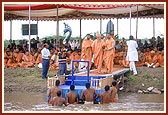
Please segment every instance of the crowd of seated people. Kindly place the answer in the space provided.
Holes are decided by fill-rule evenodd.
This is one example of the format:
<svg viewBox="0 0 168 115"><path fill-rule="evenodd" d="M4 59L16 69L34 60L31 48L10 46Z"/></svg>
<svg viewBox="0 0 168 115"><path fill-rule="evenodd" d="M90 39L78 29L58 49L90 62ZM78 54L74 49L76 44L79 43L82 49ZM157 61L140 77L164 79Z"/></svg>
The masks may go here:
<svg viewBox="0 0 168 115"><path fill-rule="evenodd" d="M69 73L72 68L71 63L74 60L81 60L81 53L79 41L72 40L70 43L69 47L65 47L64 45L60 45L60 47L57 47L54 41L55 40L48 40L46 39L41 42L40 42L38 37L36 41L33 37L30 43L31 43L31 48L29 53L28 48L28 42L24 40L20 40L18 45L17 43L17 46L14 39L10 44L9 44L7 48L4 49L4 66L7 67L14 67L12 68L20 67L24 67L24 68L37 66L38 67L43 67L41 66L42 60L41 51L44 43L48 43L50 52L51 53L50 66L49 70L59 70L59 56L58 54L62 53L66 53L66 58L64 59L68 60L67 63L68 68ZM152 37L149 41L149 43L146 39L144 43L143 44L139 38L137 42L138 44L138 50L139 60L140 61L136 62L136 66L146 66L151 68L162 67L164 66L164 40L159 37L156 38ZM115 54L114 63L115 65L119 65L122 67L129 67L129 62L127 59L127 50L126 39L122 38L123 39L119 42L117 38L116 40L115 49ZM77 68L79 67L79 62L75 62L74 64L75 68L78 72ZM74 48L74 44L76 43L77 41L77 43ZM69 63L70 66L68 66Z"/></svg>
<svg viewBox="0 0 168 115"><path fill-rule="evenodd" d="M136 62L136 66L146 66L152 68L160 67L164 67L164 39L162 39L159 37L157 37L157 41L155 37L151 37L153 38L149 39L149 43L146 39L143 44L141 41L141 39L139 39L137 40L138 46L138 52L139 60L140 61ZM124 67L129 67L129 62L127 60L127 46L124 38L119 42L120 41L116 41L115 54L114 63Z"/></svg>
<svg viewBox="0 0 168 115"><path fill-rule="evenodd" d="M42 56L41 52L44 43L48 43L49 45L50 55L51 53L50 65L49 70L59 70L59 55L57 54L64 53L62 52L66 53L66 59L71 61L74 60L80 60L80 53L79 44L74 47L72 51L71 46L71 44L68 48L61 44L60 47L56 47L54 40L50 40L52 41L46 39L41 42L40 42L38 37L36 41L34 38L33 38L30 43L31 48L29 53L29 46L27 41L25 40L19 40L19 43L17 44L16 45L15 40L9 42L11 43L6 47L8 48L4 48L4 66L7 67L14 67L12 68L21 67L25 68L32 67L37 67L42 68ZM75 67L77 68L79 64L77 63L75 63ZM73 40L72 42L76 41L77 40ZM79 43L79 41L76 42ZM69 63L69 61L66 62Z"/></svg>

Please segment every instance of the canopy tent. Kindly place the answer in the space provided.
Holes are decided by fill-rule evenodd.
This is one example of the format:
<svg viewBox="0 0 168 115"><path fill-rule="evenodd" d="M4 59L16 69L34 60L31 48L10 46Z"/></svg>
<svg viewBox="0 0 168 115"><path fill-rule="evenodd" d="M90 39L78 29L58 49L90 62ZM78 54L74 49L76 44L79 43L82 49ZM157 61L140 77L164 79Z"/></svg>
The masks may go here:
<svg viewBox="0 0 168 115"><path fill-rule="evenodd" d="M31 14L31 20L57 20L57 8L58 10L58 20L78 19L95 19L120 18L129 18L130 16L130 8L131 10L131 17L136 19L137 15L137 5L138 7L138 17L141 18L145 17L148 18L153 18L151 17L160 18L164 18L164 5L165 4L162 3L158 4L30 4ZM29 11L28 13L29 8L29 4L4 4L4 20L28 20L29 18Z"/></svg>
<svg viewBox="0 0 168 115"><path fill-rule="evenodd" d="M130 18L130 36L131 34L131 18L137 18L137 24L136 26L138 25L138 18L153 18L153 36L155 36L154 18L164 18L164 3L154 4L153 3L147 4L143 3L145 4L138 3L140 4L133 3L129 4L115 3L111 2L110 4L101 3L93 4L92 3L82 4L76 3L78 4L58 4L60 3L54 4L55 3L49 4L7 4L9 3L4 4L4 20L6 21L11 20L9 21L16 20L29 20L29 29L30 27L30 20L43 21L57 21L57 26L56 33L57 37L56 40L58 40L59 34L59 29L58 31L59 26L59 22L60 20L79 19L80 21L80 38L81 36L81 19L100 19L100 34L101 32L101 23L102 19L107 19L116 18L117 20L117 29L118 29L118 19L123 18ZM137 28L139 27L136 27L136 38L137 38ZM30 28L29 30L29 42L30 40ZM12 31L10 32L11 36L10 39L12 39ZM10 25L11 25L12 28L12 22ZM117 34L118 34L118 30L117 30ZM29 50L30 52L30 48L29 46Z"/></svg>

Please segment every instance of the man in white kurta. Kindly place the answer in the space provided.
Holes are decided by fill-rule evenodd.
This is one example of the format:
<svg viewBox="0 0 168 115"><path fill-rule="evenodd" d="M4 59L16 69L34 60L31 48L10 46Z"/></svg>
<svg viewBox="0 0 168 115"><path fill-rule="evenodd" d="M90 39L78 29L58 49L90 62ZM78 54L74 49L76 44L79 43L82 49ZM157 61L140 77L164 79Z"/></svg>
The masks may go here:
<svg viewBox="0 0 168 115"><path fill-rule="evenodd" d="M135 61L138 61L138 54L137 50L138 46L136 41L134 40L133 36L130 36L129 39L129 41L127 41L128 50L127 53L127 58L130 63L130 71L133 71L133 75L137 75L137 71L135 65Z"/></svg>

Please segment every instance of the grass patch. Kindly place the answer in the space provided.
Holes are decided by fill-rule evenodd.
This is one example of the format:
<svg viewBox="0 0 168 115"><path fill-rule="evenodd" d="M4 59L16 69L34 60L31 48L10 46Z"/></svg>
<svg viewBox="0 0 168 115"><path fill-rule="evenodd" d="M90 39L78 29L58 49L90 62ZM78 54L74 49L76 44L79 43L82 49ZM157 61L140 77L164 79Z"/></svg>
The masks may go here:
<svg viewBox="0 0 168 115"><path fill-rule="evenodd" d="M4 71L4 86L5 91L25 91L24 89L35 92L36 91L41 92L45 92L45 90L46 86L44 85L45 83L41 76L42 72L42 70L38 68L15 68L17 69L11 68L5 68ZM141 68L137 68L138 74L138 76L129 75L127 76L127 80L125 86L131 91L137 92L138 89L145 89L152 86L158 88L164 88L164 68L154 68L156 69L151 68L139 67ZM52 71L48 71L48 77L52 77L58 72L55 70L50 70ZM142 85L143 84L145 85Z"/></svg>
<svg viewBox="0 0 168 115"><path fill-rule="evenodd" d="M126 84L128 86L125 86L129 89L127 89L128 91L137 92L140 88L141 90L145 90L149 87L153 86L153 87L161 89L164 88L164 68L153 68L139 67L141 68L137 68L138 74L138 76L128 75L127 78L128 78Z"/></svg>
<svg viewBox="0 0 168 115"><path fill-rule="evenodd" d="M36 67L32 68L5 68L4 71L4 88L5 90L3 91L8 92L14 91L23 92L46 92L46 85L45 80L43 80L41 76L42 76L42 70L38 68L34 68ZM57 70L50 70L52 71L48 71L48 76L51 77L55 75L56 71Z"/></svg>

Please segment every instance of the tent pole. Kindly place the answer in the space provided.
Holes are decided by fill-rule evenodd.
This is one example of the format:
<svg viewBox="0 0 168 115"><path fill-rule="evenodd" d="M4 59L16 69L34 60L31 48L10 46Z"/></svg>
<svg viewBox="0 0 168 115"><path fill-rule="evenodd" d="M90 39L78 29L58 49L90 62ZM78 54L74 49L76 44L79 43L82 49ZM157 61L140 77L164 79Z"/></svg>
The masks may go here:
<svg viewBox="0 0 168 115"><path fill-rule="evenodd" d="M117 37L118 35L118 17L117 19Z"/></svg>
<svg viewBox="0 0 168 115"><path fill-rule="evenodd" d="M82 24L81 20L82 22L81 17L81 13L80 16L80 48L82 48L82 39L81 34L82 36L81 31L82 31L81 28L81 22Z"/></svg>
<svg viewBox="0 0 168 115"><path fill-rule="evenodd" d="M37 30L36 39L38 36L38 17L37 20Z"/></svg>
<svg viewBox="0 0 168 115"><path fill-rule="evenodd" d="M137 13L136 26L136 40L137 40L138 28L138 4L137 7Z"/></svg>
<svg viewBox="0 0 168 115"><path fill-rule="evenodd" d="M81 17L80 19L80 40L81 38Z"/></svg>
<svg viewBox="0 0 168 115"><path fill-rule="evenodd" d="M56 43L58 46L56 47L60 47L59 39L59 25L58 12L58 3L57 6L57 14L56 19L57 23L56 34ZM58 42L59 44L57 44Z"/></svg>
<svg viewBox="0 0 168 115"><path fill-rule="evenodd" d="M10 20L10 43L12 43L12 20Z"/></svg>
<svg viewBox="0 0 168 115"><path fill-rule="evenodd" d="M131 34L131 6L130 8L130 36Z"/></svg>
<svg viewBox="0 0 168 115"><path fill-rule="evenodd" d="M102 34L102 19L100 14L100 34Z"/></svg>
<svg viewBox="0 0 168 115"><path fill-rule="evenodd" d="M29 51L30 53L31 45L30 40L31 36L30 33L31 35L30 30L30 20L31 19L30 16L31 18L30 13L31 8L29 3Z"/></svg>
<svg viewBox="0 0 168 115"><path fill-rule="evenodd" d="M154 8L153 10L153 37L155 37L155 23L154 12Z"/></svg>

